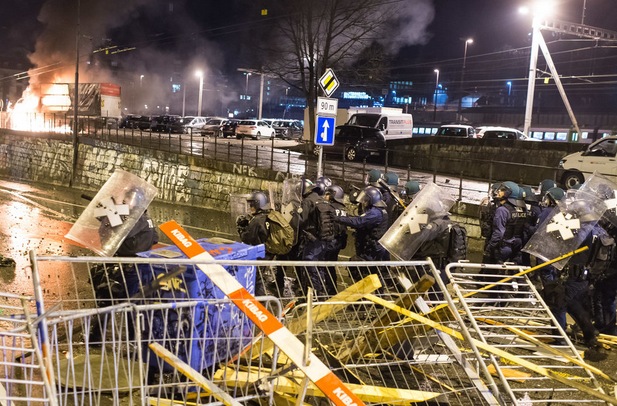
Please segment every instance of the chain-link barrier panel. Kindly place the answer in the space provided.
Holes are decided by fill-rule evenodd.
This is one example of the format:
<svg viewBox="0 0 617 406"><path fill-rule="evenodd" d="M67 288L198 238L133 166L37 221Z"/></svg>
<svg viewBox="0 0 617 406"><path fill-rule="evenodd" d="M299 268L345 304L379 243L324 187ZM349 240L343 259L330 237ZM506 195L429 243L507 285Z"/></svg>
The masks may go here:
<svg viewBox="0 0 617 406"><path fill-rule="evenodd" d="M63 405L87 398L89 404L138 404L140 399L209 403L220 401L221 392L231 397L231 402L260 398L269 401L303 401L308 404L319 404L326 399L294 364L225 297L197 267L194 260L162 258L33 257L33 267L43 309L51 309L46 315L54 366ZM434 281L441 273L426 261L381 263L358 262L269 262L250 260L223 260L213 262L221 265L252 293L264 289L256 298L306 345L306 362L313 353L365 403L388 403L445 402L464 405L498 404L491 376L476 369L481 362L473 352L462 352L459 345L426 323L409 320L400 309L422 312L444 303L444 293ZM332 284L333 289L326 295L307 295L319 283ZM182 362L188 366L194 376L183 373ZM454 322L448 323L458 331L462 328Z"/></svg>
<svg viewBox="0 0 617 406"><path fill-rule="evenodd" d="M53 377L45 362L43 354L44 349L39 343L37 333L40 320L36 318L36 306L33 298L7 293L0 293L0 405L57 405L53 384Z"/></svg>
<svg viewBox="0 0 617 406"><path fill-rule="evenodd" d="M571 404L582 402L589 404L617 403L617 399L607 395L615 379L585 361L549 309L525 268L516 266L459 263L446 266L446 274L451 283L450 288L453 293L448 300L450 307L456 309L455 318L465 326L470 335L466 343L481 354L486 367L499 383L499 391L507 404ZM446 313L443 308L435 308L431 314Z"/></svg>

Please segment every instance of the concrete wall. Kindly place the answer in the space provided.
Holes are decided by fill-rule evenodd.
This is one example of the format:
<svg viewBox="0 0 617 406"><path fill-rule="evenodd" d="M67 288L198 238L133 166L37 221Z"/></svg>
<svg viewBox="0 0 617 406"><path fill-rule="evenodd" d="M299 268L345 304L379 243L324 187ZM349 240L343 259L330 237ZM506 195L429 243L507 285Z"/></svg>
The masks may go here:
<svg viewBox="0 0 617 406"><path fill-rule="evenodd" d="M82 139L80 145L74 186L85 191L98 191L117 167L133 173L159 188L158 199L171 203L229 211L229 194L234 193L248 193L253 190L274 188L279 190L287 174L243 165L163 152L89 139ZM25 136L4 131L0 133L0 176L13 179L65 186L69 185L72 162L72 145L70 140L41 138L29 135Z"/></svg>
<svg viewBox="0 0 617 406"><path fill-rule="evenodd" d="M422 171L434 172L478 179L495 180L511 180L518 183L535 184L546 178L556 179L556 172L559 161L564 155L584 149L586 145L582 144L559 142L542 142L489 139L461 139L453 137L421 137L407 140L393 140L388 142L389 156L389 163L394 166L400 166Z"/></svg>
<svg viewBox="0 0 617 406"><path fill-rule="evenodd" d="M270 188L280 192L287 174L238 164L176 154L84 138L80 140L79 151L74 187L87 191L98 191L117 167L137 175L160 189L157 199L174 204L206 208L229 213L229 195L247 193L253 190ZM495 160L517 159L523 162L546 162L557 159L569 151L581 146L568 144L526 142L523 154L502 142L495 143L488 140L443 140L436 144L434 139L417 139L409 143L392 157L399 165L401 160L413 168L434 168L440 172L459 174L461 170L466 174L472 173L479 178L486 178L487 168L466 162L466 156L474 156L487 159L493 155ZM26 135L0 130L0 176L12 179L55 185L69 186L72 163L72 145L68 136ZM468 230L471 251L478 255L482 250L478 219L478 206L459 202L452 210L454 219L464 224ZM540 182L531 170L522 166L519 173L504 172L503 179L519 180L519 175L531 184ZM480 153L473 148L479 141L484 141ZM459 158L459 164L453 164L452 158Z"/></svg>

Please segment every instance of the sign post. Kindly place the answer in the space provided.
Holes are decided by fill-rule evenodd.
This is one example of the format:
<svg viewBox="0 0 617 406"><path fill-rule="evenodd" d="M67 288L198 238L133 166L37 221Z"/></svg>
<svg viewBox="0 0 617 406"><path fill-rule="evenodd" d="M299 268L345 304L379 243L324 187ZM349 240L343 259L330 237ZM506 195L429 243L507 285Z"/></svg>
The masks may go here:
<svg viewBox="0 0 617 406"><path fill-rule="evenodd" d="M316 116L316 126L314 140L314 144L319 147L319 152L317 166L317 177L321 177L323 174L322 164L323 166L323 146L334 145L334 135L336 123L336 118L338 107L338 99L330 97L336 90L340 84L332 69L328 68L324 74L320 77L319 82L321 88L327 97L318 97Z"/></svg>

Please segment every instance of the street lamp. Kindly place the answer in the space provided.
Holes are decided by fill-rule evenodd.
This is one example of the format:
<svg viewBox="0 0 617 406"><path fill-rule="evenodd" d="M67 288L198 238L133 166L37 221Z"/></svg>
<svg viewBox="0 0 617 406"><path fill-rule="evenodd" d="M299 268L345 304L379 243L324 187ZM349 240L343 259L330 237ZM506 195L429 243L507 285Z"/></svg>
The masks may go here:
<svg viewBox="0 0 617 406"><path fill-rule="evenodd" d="M434 73L436 74L436 80L434 92L434 106L433 117L433 121L436 121L437 101L437 95L439 80L439 69L434 69Z"/></svg>
<svg viewBox="0 0 617 406"><path fill-rule="evenodd" d="M140 89L142 88L142 84L144 77L143 73L141 76L140 74Z"/></svg>
<svg viewBox="0 0 617 406"><path fill-rule="evenodd" d="M245 72L246 79L245 90L245 100L248 100L248 86L249 76L251 76L251 72Z"/></svg>
<svg viewBox="0 0 617 406"><path fill-rule="evenodd" d="M203 86L204 76L203 72L200 70L196 72L196 76L200 77L199 78L199 86L198 107L198 111L197 116L201 116L202 108L202 100Z"/></svg>
<svg viewBox="0 0 617 406"><path fill-rule="evenodd" d="M462 107L462 102L464 87L464 79L466 64L468 45L473 43L473 38L469 38L465 40L464 47L464 53L462 69L461 73L460 88L460 96L458 106L458 115L460 119Z"/></svg>

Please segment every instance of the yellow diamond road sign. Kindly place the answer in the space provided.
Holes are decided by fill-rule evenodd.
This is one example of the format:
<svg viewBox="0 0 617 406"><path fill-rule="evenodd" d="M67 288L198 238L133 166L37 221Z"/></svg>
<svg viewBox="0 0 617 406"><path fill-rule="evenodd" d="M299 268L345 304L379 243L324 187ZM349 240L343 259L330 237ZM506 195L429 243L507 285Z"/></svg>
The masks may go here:
<svg viewBox="0 0 617 406"><path fill-rule="evenodd" d="M329 67L319 80L319 84L327 97L330 97L339 86L339 82L334 73Z"/></svg>

